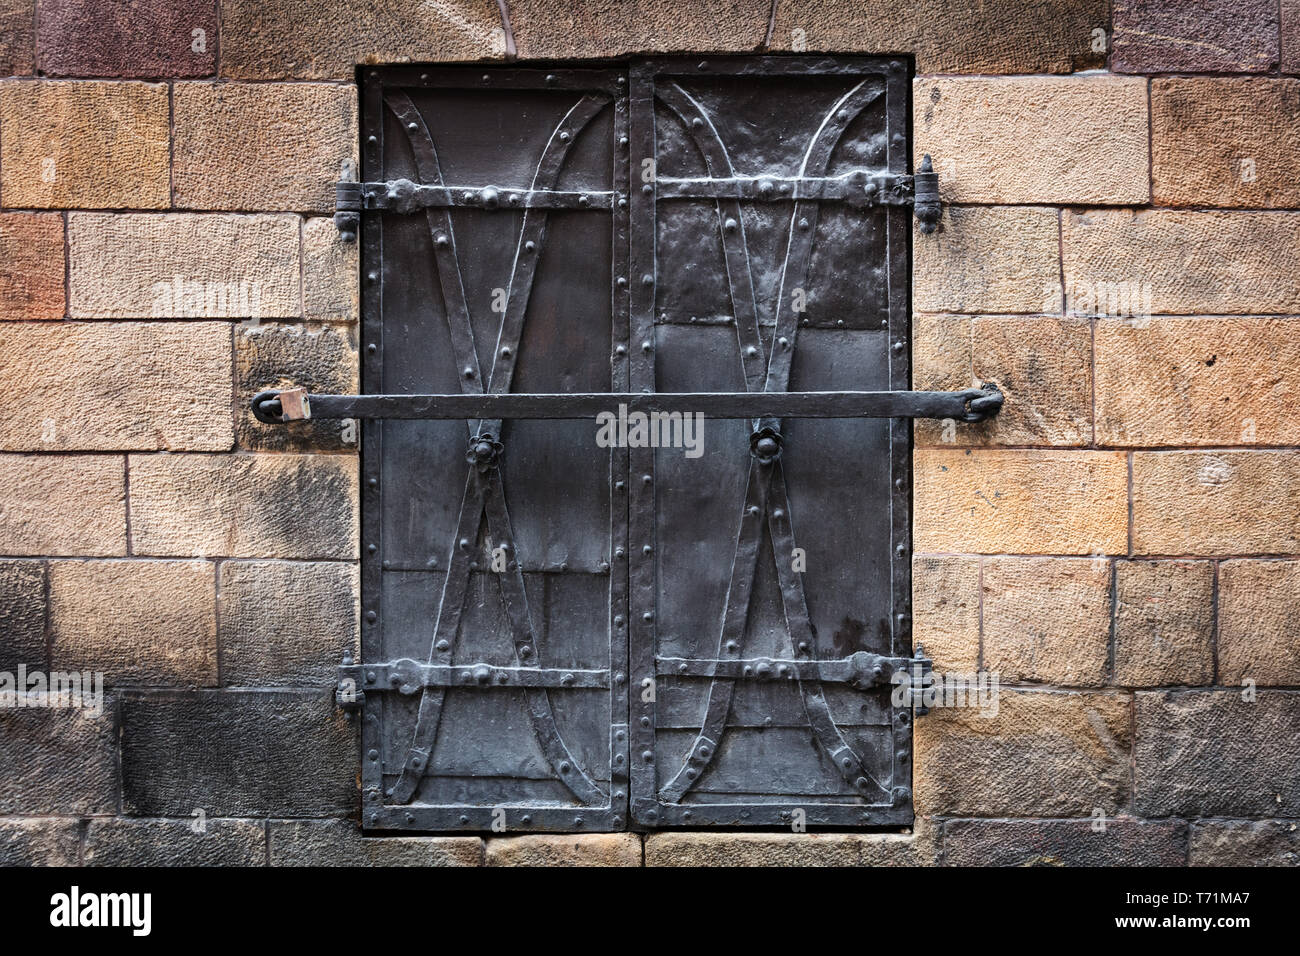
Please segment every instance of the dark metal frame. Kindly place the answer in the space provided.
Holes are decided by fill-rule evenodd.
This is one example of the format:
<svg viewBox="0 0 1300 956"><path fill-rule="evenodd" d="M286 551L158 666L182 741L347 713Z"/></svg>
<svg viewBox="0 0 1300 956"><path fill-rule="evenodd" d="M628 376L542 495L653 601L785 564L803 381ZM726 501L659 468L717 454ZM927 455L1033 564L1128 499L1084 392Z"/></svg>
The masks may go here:
<svg viewBox="0 0 1300 956"><path fill-rule="evenodd" d="M910 76L901 59L754 56L687 62L673 57L638 61L629 70L508 68L390 68L362 71L362 183L340 183L337 222L345 237L359 226L362 248L363 395L307 395L302 389L265 391L252 400L255 417L266 423L317 418L466 420L470 436L466 505L501 525L500 538L511 540L496 464L501 418L590 418L624 404L629 411L703 412L707 417L755 419L746 524L737 545L732 585L751 574L762 526L769 525L774 547L794 548L780 459L782 417L889 417L892 637L889 655L858 653L844 660L815 660L799 575L786 571L781 584L791 638L802 648L795 659L752 658L723 638L744 626L745 609L729 605L715 660L666 659L655 656L654 452L651 448L611 449L610 668L593 672L529 666L526 634L510 614L520 666L454 665L434 648L429 661L383 660L380 546L382 499L380 430L366 428L362 445L362 652L366 665L344 661L339 681L359 693L340 697L344 706L358 710L366 690L421 695L421 726L449 685L521 687L540 697L564 687L609 687L612 697L610 794L585 777L570 788L585 804L580 811L539 807L510 829L587 830L699 825L788 825L786 804L682 804L680 799L716 751L736 680L797 680L816 736L860 794L872 792L865 772L826 711L820 684L840 682L863 689L886 683L894 670L929 665L911 645L910 566L911 421L914 416L979 421L998 413L1003 395L993 386L954 392L911 392L909 357L911 212L928 233L938 218L937 179L926 163L914 178L908 175ZM799 322L788 308L776 321L773 361L767 363L752 301L736 290L749 280L743 233L723 240L749 391L737 393L655 393L654 314L656 273L653 241L630 242L632 234L654 237L656 203L681 198L716 198L720 225L729 212L739 220L739 201L794 200L795 217L816 220L819 202L882 206L887 216L889 383L888 392L785 392ZM439 258L456 259L446 212L454 206L540 210L572 207L610 210L614 259L611 393L522 395L508 390L522 304L508 303L496 365L507 373L482 376L467 328L451 335L465 373L461 395L383 395L382 232L376 209L427 215ZM592 91L613 102L617 154L612 191L566 192L442 183L435 165L419 171L424 183L382 182L385 88L424 85ZM886 87L887 174L864 177L826 176L824 164L794 181L736 176L705 114L691 114L697 145L711 164L711 179L666 179L632 190L628 156L655 156L654 98L685 117L694 104L672 78L699 74L772 76L820 74L879 77ZM491 827L493 808L406 805L422 775L434 738L418 726L410 757L398 783L385 797L379 762L363 758L363 824L370 829L476 830ZM667 670L711 679L709 714L685 763L661 789L652 761L656 729L654 706L637 696L638 684ZM867 803L806 803L806 823L825 826L893 826L912 822L911 794L896 763L893 790ZM363 754L381 752L382 692L362 708ZM852 92L838 104L825 141L814 144L826 157L855 113ZM896 760L909 763L911 711L894 707ZM785 268L805 269L812 239L810 229L790 245ZM558 734L553 765L569 769ZM422 122L412 108L411 129Z"/></svg>

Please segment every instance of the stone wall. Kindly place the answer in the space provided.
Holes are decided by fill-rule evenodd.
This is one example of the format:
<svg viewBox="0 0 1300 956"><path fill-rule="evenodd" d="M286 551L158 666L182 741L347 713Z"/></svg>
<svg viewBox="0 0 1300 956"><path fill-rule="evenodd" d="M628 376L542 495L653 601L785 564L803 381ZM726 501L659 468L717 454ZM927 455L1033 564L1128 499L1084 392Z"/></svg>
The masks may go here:
<svg viewBox="0 0 1300 956"><path fill-rule="evenodd" d="M103 670L111 690L102 714L32 708L0 709L0 862L546 864L1297 863L1300 848L1300 240L1300 0L807 0L392 2L343 0L0 0L0 172L0 668ZM994 380L1009 396L1005 413L987 427L919 426L915 459L915 631L941 669L998 671L1005 687L997 718L939 708L916 723L916 828L906 834L698 834L360 839L354 736L332 705L332 669L357 635L357 464L352 437L333 422L288 431L258 425L245 410L254 391L290 382L329 392L356 388L357 258L330 224L333 179L357 151L357 64L614 56L643 51L749 52L769 50L913 55L915 152L933 154L948 204L941 231L914 243L915 387L954 388Z"/></svg>

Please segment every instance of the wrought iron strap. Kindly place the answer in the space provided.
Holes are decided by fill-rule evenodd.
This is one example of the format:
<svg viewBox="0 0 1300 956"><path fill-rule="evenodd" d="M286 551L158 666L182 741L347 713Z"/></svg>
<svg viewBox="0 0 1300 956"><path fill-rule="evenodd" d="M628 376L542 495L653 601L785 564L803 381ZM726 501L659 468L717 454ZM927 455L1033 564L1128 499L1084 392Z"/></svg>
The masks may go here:
<svg viewBox="0 0 1300 956"><path fill-rule="evenodd" d="M855 206L882 205L910 206L913 201L912 176L864 170L856 170L850 173L831 177L812 176L789 178L757 177L701 178L690 179L661 177L656 180L656 198L660 200L726 198L761 201L817 200L823 202L845 202Z"/></svg>
<svg viewBox="0 0 1300 956"><path fill-rule="evenodd" d="M607 688L610 684L609 671L538 667L500 666L480 662L458 665L423 664L411 659L401 659L378 664L346 665L338 668L339 680L349 679L363 692L393 690L405 695L411 695L426 687L451 687L469 685L512 688Z"/></svg>
<svg viewBox="0 0 1300 956"><path fill-rule="evenodd" d="M361 210L385 210L400 214L408 214L432 208L466 207L487 210L510 210L534 208L557 209L609 209L620 196L616 192L595 190L569 191L540 188L515 189L494 186L418 184L406 178L384 182L348 183L348 187L355 187L356 195L348 198Z"/></svg>
<svg viewBox="0 0 1300 956"><path fill-rule="evenodd" d="M860 651L846 658L829 660L772 658L767 657L719 660L657 657L656 662L662 673L673 676L720 678L757 681L780 680L818 681L849 684L860 690L887 683L895 672L908 669L917 662L912 658L887 657Z"/></svg>
<svg viewBox="0 0 1300 956"><path fill-rule="evenodd" d="M260 422L279 423L308 418L343 419L593 419L602 412L618 414L621 405L627 413L701 413L708 417L734 419L767 418L928 418L978 422L998 414L1004 398L997 386L987 385L979 389L947 391L705 392L697 393L536 393L405 395L305 395L308 413L291 414L281 399L282 390L267 390L254 397L251 409ZM298 397L299 390L286 390Z"/></svg>

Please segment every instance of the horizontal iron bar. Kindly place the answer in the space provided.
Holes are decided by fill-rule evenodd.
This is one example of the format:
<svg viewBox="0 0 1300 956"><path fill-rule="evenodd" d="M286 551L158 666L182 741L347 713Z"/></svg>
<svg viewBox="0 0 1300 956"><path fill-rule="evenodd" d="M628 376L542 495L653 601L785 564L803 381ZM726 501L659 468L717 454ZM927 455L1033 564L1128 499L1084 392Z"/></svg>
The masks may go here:
<svg viewBox="0 0 1300 956"><path fill-rule="evenodd" d="M658 671L665 676L679 676L767 681L774 680L800 680L850 684L862 688L888 683L895 672L909 669L918 662L908 658L888 657L860 651L847 658L826 660L761 658L723 660L656 657Z"/></svg>
<svg viewBox="0 0 1300 956"><path fill-rule="evenodd" d="M928 418L978 421L997 413L1003 396L994 386L956 391L856 391L644 393L508 393L502 394L306 395L306 414L287 417L276 390L261 393L253 398L254 414L261 420L270 423L306 418L341 419L593 419L602 413L699 413L712 418Z"/></svg>
<svg viewBox="0 0 1300 956"><path fill-rule="evenodd" d="M359 199L351 199L351 206L367 210L380 209L406 214L432 208L465 207L490 210L494 209L507 210L537 208L610 209L620 195L612 191L590 190L572 191L482 186L421 185L404 178L387 182L368 182L355 184ZM348 199L339 208L348 208Z"/></svg>
<svg viewBox="0 0 1300 956"><path fill-rule="evenodd" d="M609 671L554 668L505 667L479 663L460 665L421 664L409 658L377 664L346 664L338 668L338 680L353 680L355 689L364 692L394 690L407 695L413 694L425 687L478 686L488 687L607 688L610 683Z"/></svg>
<svg viewBox="0 0 1300 956"><path fill-rule="evenodd" d="M781 177L684 178L659 177L655 183L656 198L660 199L703 198L723 198L762 201L814 200L825 201L843 201L856 205L893 205L910 206L913 201L913 180L911 176L857 170L840 176L791 178Z"/></svg>

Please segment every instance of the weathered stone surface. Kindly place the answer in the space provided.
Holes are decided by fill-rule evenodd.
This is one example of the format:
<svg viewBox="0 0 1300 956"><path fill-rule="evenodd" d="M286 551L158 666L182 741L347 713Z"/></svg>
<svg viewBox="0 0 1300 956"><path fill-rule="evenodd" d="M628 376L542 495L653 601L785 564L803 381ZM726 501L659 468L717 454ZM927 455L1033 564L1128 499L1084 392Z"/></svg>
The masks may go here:
<svg viewBox="0 0 1300 956"><path fill-rule="evenodd" d="M77 866L80 841L80 822L74 819L58 818L15 818L0 820L0 866L12 867L51 866Z"/></svg>
<svg viewBox="0 0 1300 956"><path fill-rule="evenodd" d="M263 324L248 326L242 324L235 329L235 372L238 385L236 434L240 447L256 450L357 450L360 423L344 419L323 419L275 425L260 424L253 416L249 404L255 394L269 388L303 387L316 394L356 394L360 389L354 331L344 327L329 326L313 328L295 324Z"/></svg>
<svg viewBox="0 0 1300 956"><path fill-rule="evenodd" d="M1161 205L1294 208L1300 204L1300 78L1162 78L1151 81L1153 201Z"/></svg>
<svg viewBox="0 0 1300 956"><path fill-rule="evenodd" d="M224 76L245 79L351 79L358 64L472 60L504 56L506 46L499 6L491 0L441 0L434 4L381 5L365 0L224 0L220 73Z"/></svg>
<svg viewBox="0 0 1300 956"><path fill-rule="evenodd" d="M121 759L125 810L135 815L189 816L201 808L207 816L344 816L357 806L356 774L358 770L353 731L334 707L333 693L281 691L128 693L122 703Z"/></svg>
<svg viewBox="0 0 1300 956"><path fill-rule="evenodd" d="M62 216L51 213L0 213L0 319L58 319L64 316L64 230Z"/></svg>
<svg viewBox="0 0 1300 956"><path fill-rule="evenodd" d="M274 821L269 822L271 866L399 866L422 867L481 866L483 857L483 841L476 837L399 837L363 838L358 825L350 820Z"/></svg>
<svg viewBox="0 0 1300 956"><path fill-rule="evenodd" d="M935 862L933 847L919 835L906 834L673 832L648 834L645 840L645 866L653 867L705 866L710 867L747 867L788 866L802 867L903 866L931 865Z"/></svg>
<svg viewBox="0 0 1300 956"><path fill-rule="evenodd" d="M959 424L949 432L958 444L1005 445L1083 445L1092 439L1092 336L1089 322L1075 317L980 317L973 319L973 382L997 384L1007 398L1001 412L993 420L975 425Z"/></svg>
<svg viewBox="0 0 1300 956"><path fill-rule="evenodd" d="M273 455L207 456L198 455L130 456L130 486L133 546L136 554L162 556L288 557L293 558L348 559L357 557L355 522L358 501L357 462L351 455Z"/></svg>
<svg viewBox="0 0 1300 956"><path fill-rule="evenodd" d="M0 766L6 769L0 776L0 814L69 814L114 813L118 807L119 775L116 752L115 699L105 696L99 714L92 696L87 695L87 707L58 707L44 706L58 699L45 694L20 694L23 706L0 706Z"/></svg>
<svg viewBox="0 0 1300 956"><path fill-rule="evenodd" d="M1163 72L1247 72L1268 70L1278 62L1278 12L1275 0L1188 0L1172 3L1162 0L1115 0L1112 69L1120 73Z"/></svg>
<svg viewBox="0 0 1300 956"><path fill-rule="evenodd" d="M1139 554L1189 555L1300 553L1300 513L1294 506L1300 495L1300 455L1293 451L1174 451L1133 453L1133 550Z"/></svg>
<svg viewBox="0 0 1300 956"><path fill-rule="evenodd" d="M0 81L0 138L4 145L4 160L0 175L0 196L7 207L40 208L163 208L169 204L169 116L167 86L135 82L82 81Z"/></svg>
<svg viewBox="0 0 1300 956"><path fill-rule="evenodd" d="M1249 679L1259 685L1300 685L1300 637L1296 623L1300 618L1300 561L1270 561L1232 560L1220 564L1219 625L1218 645L1220 682L1231 687Z"/></svg>
<svg viewBox="0 0 1300 956"><path fill-rule="evenodd" d="M1111 617L1110 562L1104 559L1056 558L986 558L983 571L983 659L985 668L1005 682L1042 682L1070 686L1100 686L1105 682Z"/></svg>
<svg viewBox="0 0 1300 956"><path fill-rule="evenodd" d="M545 867L568 866L625 866L638 867L642 865L642 845L640 835L632 833L604 833L606 834L529 835L514 837L491 838L486 841L485 866L522 866Z"/></svg>
<svg viewBox="0 0 1300 956"><path fill-rule="evenodd" d="M176 83L174 95L175 140L173 181L176 207L215 210L333 211L335 186L345 162L357 169L357 124L356 87L345 85L304 83L284 84Z"/></svg>
<svg viewBox="0 0 1300 956"><path fill-rule="evenodd" d="M1125 803L1128 791L1130 742L1129 697L1116 694L1002 690L999 695L997 716L983 716L978 708L936 708L915 725L914 801L918 813L987 816L1090 816L1097 808L1110 817Z"/></svg>
<svg viewBox="0 0 1300 956"><path fill-rule="evenodd" d="M359 581L356 567L348 564L283 562L223 562L220 574L220 631L223 683L235 686L301 686L318 684L332 686L338 664L347 649L358 659L357 636L359 624Z"/></svg>
<svg viewBox="0 0 1300 956"><path fill-rule="evenodd" d="M1141 692L1136 695L1135 810L1141 816L1300 816L1300 778L1294 770L1300 763L1300 692L1260 691L1254 701L1242 700L1244 691L1187 691Z"/></svg>
<svg viewBox="0 0 1300 956"><path fill-rule="evenodd" d="M1190 866L1300 866L1300 826L1294 820L1265 820L1261 821L1196 821L1191 828Z"/></svg>
<svg viewBox="0 0 1300 956"><path fill-rule="evenodd" d="M841 51L856 53L913 53L920 73L1064 73L1104 66L1109 12L1104 0L989 0L976 4L931 0L899 3L888 0L778 0L770 45L777 50Z"/></svg>
<svg viewBox="0 0 1300 956"><path fill-rule="evenodd" d="M1292 410L1300 389L1300 318L1156 317L1144 322L1115 319L1098 319L1096 337L1098 441L1113 445L1171 445L1300 444L1300 422Z"/></svg>
<svg viewBox="0 0 1300 956"><path fill-rule="evenodd" d="M1188 839L1187 824L1181 821L1146 821L1122 817L1114 819L1052 820L949 820L944 825L944 864L951 866L1181 866L1186 864Z"/></svg>
<svg viewBox="0 0 1300 956"><path fill-rule="evenodd" d="M1064 272L1067 288L1076 296L1080 290L1121 289L1145 304L1147 314L1268 314L1300 312L1300 272L1293 267L1300 255L1300 213L1276 211L1201 211L1150 209L1142 210L1094 210L1062 213Z"/></svg>
<svg viewBox="0 0 1300 956"><path fill-rule="evenodd" d="M136 0L107 4L94 0L38 0L40 64L43 73L53 76L152 77L191 77L214 74L218 34L216 5L210 0Z"/></svg>
<svg viewBox="0 0 1300 956"><path fill-rule="evenodd" d="M771 7L760 0L706 0L690 4L658 4L641 0L515 0L509 4L510 22L520 57L604 57L628 52L709 51L746 52L759 50L767 30Z"/></svg>
<svg viewBox="0 0 1300 956"><path fill-rule="evenodd" d="M1281 0L1281 64L1283 72L1294 73L1300 72L1300 0Z"/></svg>
<svg viewBox="0 0 1300 956"><path fill-rule="evenodd" d="M0 553L10 555L69 555L104 556L125 554L125 473L120 456L94 456L72 455L48 456L0 455Z"/></svg>
<svg viewBox="0 0 1300 956"><path fill-rule="evenodd" d="M300 312L299 219L292 215L109 214L77 214L70 216L70 314L83 318L272 318L297 316Z"/></svg>
<svg viewBox="0 0 1300 956"><path fill-rule="evenodd" d="M0 451L229 450L234 440L231 410L230 328L226 323L205 322L188 325L169 323L73 323L0 325L0 348L6 356L7 373L0 387Z"/></svg>
<svg viewBox="0 0 1300 956"><path fill-rule="evenodd" d="M914 541L917 552L1060 554L1113 554L1125 551L1127 532L1127 467L1123 453L1084 451L1055 451L918 449L914 455Z"/></svg>
<svg viewBox="0 0 1300 956"><path fill-rule="evenodd" d="M217 663L214 566L207 561L55 561L50 564L50 622L53 669L103 672L108 684L175 685L214 685L217 681Z"/></svg>
<svg viewBox="0 0 1300 956"><path fill-rule="evenodd" d="M35 51L34 4L29 0L0 0L0 75L29 75L33 73Z"/></svg>
<svg viewBox="0 0 1300 956"><path fill-rule="evenodd" d="M1147 84L1143 79L1093 75L1076 77L956 77L920 78L914 81L915 161L930 153L939 169L941 194L946 201L976 203L1145 203L1149 198Z"/></svg>
<svg viewBox="0 0 1300 956"><path fill-rule="evenodd" d="M979 591L980 559L966 556L915 556L912 565L913 643L922 645L937 671L958 671L973 673L978 667L980 648L980 610Z"/></svg>
<svg viewBox="0 0 1300 956"><path fill-rule="evenodd" d="M303 221L303 280L304 318L318 321L355 321L359 314L359 242L344 243L331 217L313 217Z"/></svg>
<svg viewBox="0 0 1300 956"><path fill-rule="evenodd" d="M15 673L19 664L25 664L30 669L44 669L47 661L45 626L47 604L46 591L46 571L43 562L19 560L0 561L0 671Z"/></svg>
<svg viewBox="0 0 1300 956"><path fill-rule="evenodd" d="M915 313L912 325L912 388L919 390L956 390L973 386L972 351L972 317L967 315ZM914 423L914 440L917 446L951 444L958 438L957 424L918 418Z"/></svg>
<svg viewBox="0 0 1300 956"><path fill-rule="evenodd" d="M1058 211L1033 207L946 207L939 231L929 237L916 232L913 250L914 307L917 311L1031 313L1061 311L1061 298Z"/></svg>
<svg viewBox="0 0 1300 956"><path fill-rule="evenodd" d="M1173 561L1120 561L1116 563L1117 608L1115 621L1114 682L1126 686L1196 685L1214 682L1213 638L1214 622L1213 597L1213 570L1209 562Z"/></svg>
<svg viewBox="0 0 1300 956"><path fill-rule="evenodd" d="M266 855L266 825L260 821L193 818L186 820L149 819L145 820L114 819L90 821L86 836L84 860L86 866L264 866Z"/></svg>

